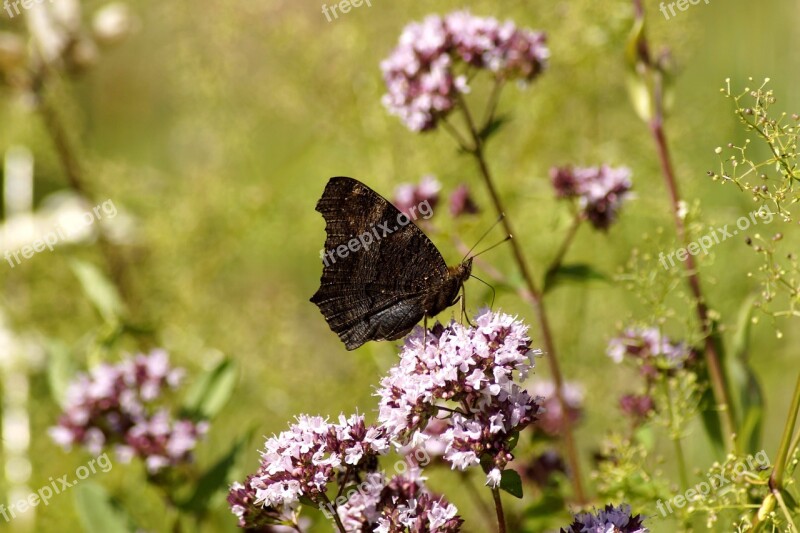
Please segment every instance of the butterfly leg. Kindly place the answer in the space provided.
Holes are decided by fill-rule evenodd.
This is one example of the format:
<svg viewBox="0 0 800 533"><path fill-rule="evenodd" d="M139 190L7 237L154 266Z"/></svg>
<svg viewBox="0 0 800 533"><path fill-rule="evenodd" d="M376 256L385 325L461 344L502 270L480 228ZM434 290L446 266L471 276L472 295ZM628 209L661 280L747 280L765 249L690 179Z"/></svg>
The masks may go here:
<svg viewBox="0 0 800 533"><path fill-rule="evenodd" d="M427 313L423 318L423 326L424 330L423 335L423 346L427 346L427 334L428 330L427 321Z"/></svg>
<svg viewBox="0 0 800 533"><path fill-rule="evenodd" d="M466 311L466 303L465 290L462 285L462 294L458 297L461 301L462 324L464 319L466 319L467 323L470 327L474 327L474 324L472 324Z"/></svg>

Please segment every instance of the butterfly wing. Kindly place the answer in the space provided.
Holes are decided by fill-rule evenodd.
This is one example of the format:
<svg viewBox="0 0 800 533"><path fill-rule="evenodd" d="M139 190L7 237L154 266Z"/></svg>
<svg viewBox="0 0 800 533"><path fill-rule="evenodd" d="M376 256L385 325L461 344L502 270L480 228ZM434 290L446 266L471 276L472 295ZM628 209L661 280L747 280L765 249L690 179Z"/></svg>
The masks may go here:
<svg viewBox="0 0 800 533"><path fill-rule="evenodd" d="M326 220L326 239L323 260L324 266L320 288L311 299L320 309L330 327L342 340L350 351L371 340L393 340L407 333L425 314L423 302L428 288L440 282L447 274L447 266L439 251L423 232L388 201L359 181L345 177L335 177L330 179L316 208Z"/></svg>

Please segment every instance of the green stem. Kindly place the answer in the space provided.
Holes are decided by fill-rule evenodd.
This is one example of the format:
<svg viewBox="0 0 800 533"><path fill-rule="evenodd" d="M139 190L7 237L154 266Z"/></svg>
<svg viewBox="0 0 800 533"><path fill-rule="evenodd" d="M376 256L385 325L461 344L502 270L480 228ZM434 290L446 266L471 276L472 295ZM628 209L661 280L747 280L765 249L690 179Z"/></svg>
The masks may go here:
<svg viewBox="0 0 800 533"><path fill-rule="evenodd" d="M773 490L778 490L782 488L784 471L786 466L787 459L791 450L792 437L794 433L798 415L798 411L800 411L800 374L799 374L786 424L784 430L774 468L770 478L770 488Z"/></svg>
<svg viewBox="0 0 800 533"><path fill-rule="evenodd" d="M569 413L570 409L564 394L564 381L556 354L556 349L542 294L537 287L517 239L512 238L510 242L515 260L530 294L543 338L545 356L549 364L555 387L555 393L563 413ZM473 145L461 147L474 156L496 212L508 236L515 236L512 225L496 187L486 159L482 140L468 107L463 98L459 95L460 108L464 115ZM562 429L567 458L570 468L575 497L579 504L584 504L586 500L581 478L580 464L572 428L572 422L568 416L564 416Z"/></svg>
<svg viewBox="0 0 800 533"><path fill-rule="evenodd" d="M693 256L689 255L684 263L689 286L696 305L696 311L704 339L705 347L704 354L723 432L730 437L726 441L726 448L736 447L736 439L732 438L735 434L736 426L733 405L716 343L717 333L709 316L707 304L701 288L700 279ZM690 237L680 212L681 198L664 127L663 92L663 78L658 66L653 64L649 54L646 38L642 37L639 46L640 57L652 76L653 88L651 96L653 104L653 114L649 124L652 136L656 145L665 183L670 195L676 232L679 240L688 248ZM644 11L640 0L633 0L637 18L644 19Z"/></svg>
<svg viewBox="0 0 800 533"><path fill-rule="evenodd" d="M55 105L51 103L47 82L51 74L44 66L36 85L36 92L38 99L38 109L42 116L46 131L55 148L70 189L91 203L96 203L97 199L87 183L84 174L77 152L63 123ZM102 225L98 225L98 243L100 251L106 262L112 281L123 299L132 311L132 296L130 288L130 278L126 262L122 255L115 245L111 243Z"/></svg>
<svg viewBox="0 0 800 533"><path fill-rule="evenodd" d="M493 487L492 491L498 523L498 533L506 533L506 529L505 518L502 505L499 489Z"/></svg>
<svg viewBox="0 0 800 533"><path fill-rule="evenodd" d="M800 373L797 380L791 404L778 452L769 481L770 491L764 499L759 509L753 518L754 531L757 532L763 529L764 524L763 519L771 512L776 502L786 512L781 492L783 485L783 478L789 453L792 449L793 441L792 437L794 433L800 408Z"/></svg>
<svg viewBox="0 0 800 533"><path fill-rule="evenodd" d="M339 516L335 506L330 502L329 498L325 494L321 494L321 499L326 508L330 509L332 517L340 533L347 533L347 532Z"/></svg>
<svg viewBox="0 0 800 533"><path fill-rule="evenodd" d="M582 215L578 212L576 212L567 234L562 242L560 247L556 255L548 269L547 272L554 272L560 268L566 255L583 220Z"/></svg>
<svg viewBox="0 0 800 533"><path fill-rule="evenodd" d="M667 378L662 381L667 400L669 420L669 434L675 448L676 458L678 466L681 489L685 493L689 485L685 459L682 447L680 433L678 430L674 411L671 388Z"/></svg>
<svg viewBox="0 0 800 533"><path fill-rule="evenodd" d="M486 520L489 527L491 529L493 525L491 517L491 508L481 496L481 494L476 487L469 470L461 472L461 476L467 489L467 491L479 509L482 517Z"/></svg>

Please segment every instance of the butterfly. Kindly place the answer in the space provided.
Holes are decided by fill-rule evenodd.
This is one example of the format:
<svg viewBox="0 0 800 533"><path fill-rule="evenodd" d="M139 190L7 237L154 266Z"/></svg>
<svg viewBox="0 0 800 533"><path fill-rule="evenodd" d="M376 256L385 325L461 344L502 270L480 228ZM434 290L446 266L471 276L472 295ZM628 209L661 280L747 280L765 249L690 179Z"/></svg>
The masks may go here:
<svg viewBox="0 0 800 533"><path fill-rule="evenodd" d="M319 289L309 301L317 305L332 331L338 335L348 350L356 349L368 341L395 340L405 336L422 318L434 316L457 302L464 283L471 276L472 264L471 257L449 268L438 249L413 221L380 195L358 180L347 177L334 177L329 180L316 208L325 218L327 236L322 256L324 266Z"/></svg>

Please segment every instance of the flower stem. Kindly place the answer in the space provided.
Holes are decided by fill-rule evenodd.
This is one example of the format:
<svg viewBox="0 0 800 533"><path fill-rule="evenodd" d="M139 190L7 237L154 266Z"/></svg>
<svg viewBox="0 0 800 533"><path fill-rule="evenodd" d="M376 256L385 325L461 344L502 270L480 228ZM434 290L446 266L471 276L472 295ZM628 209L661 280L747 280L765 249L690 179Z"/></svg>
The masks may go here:
<svg viewBox="0 0 800 533"><path fill-rule="evenodd" d="M40 78L35 86L38 100L38 109L42 116L46 131L54 146L70 188L83 198L91 203L96 203L96 197L87 185L79 158L67 131L54 105L50 100L47 81L50 74L45 68L39 74ZM111 279L123 299L130 308L132 302L127 264L117 248L110 242L102 225L98 225L98 245L107 265Z"/></svg>
<svg viewBox="0 0 800 533"><path fill-rule="evenodd" d="M480 510L480 514L487 522L490 528L493 526L491 515L491 508L482 497L476 486L472 477L468 471L463 471L461 475L467 490L470 496Z"/></svg>
<svg viewBox="0 0 800 533"><path fill-rule="evenodd" d="M729 391L717 346L717 333L709 316L707 304L702 292L700 280L693 255L688 255L684 264L690 289L696 304L696 311L704 337L705 359L724 435L732 438L736 429L735 417ZM652 75L653 83L652 95L653 111L649 123L651 134L656 145L663 177L670 195L676 232L679 240L688 248L689 242L689 235L680 211L681 199L664 127L663 76L658 66L654 64L650 56L646 38L642 36L638 49L640 59ZM637 19L644 19L644 12L641 0L633 0ZM729 438L726 442L726 447L736 446L735 439Z"/></svg>
<svg viewBox="0 0 800 533"><path fill-rule="evenodd" d="M680 434L676 427L676 422L670 384L667 377L663 381L664 390L667 400L669 420L670 425L669 430L670 438L673 442L675 449L676 459L678 463L679 476L680 480L681 490L685 492L689 486L688 481L685 458L682 447Z"/></svg>
<svg viewBox="0 0 800 533"><path fill-rule="evenodd" d="M567 234L562 242L556 255L548 269L548 272L554 272L560 268L566 255L583 220L583 218L580 213L576 213Z"/></svg>
<svg viewBox="0 0 800 533"><path fill-rule="evenodd" d="M792 438L794 433L800 408L800 374L799 374L786 424L784 430L774 468L770 478L770 488L774 490L781 488L783 483L783 477L788 456L791 451Z"/></svg>
<svg viewBox="0 0 800 533"><path fill-rule="evenodd" d="M329 498L324 493L320 495L322 501L326 508L330 509L332 517L340 533L347 533L345 528L339 516L336 508L331 502Z"/></svg>
<svg viewBox="0 0 800 533"><path fill-rule="evenodd" d="M473 145L469 147L461 146L475 157L479 167L480 173L488 190L494 207L507 234L512 237L510 241L515 260L530 294L543 338L544 349L555 386L555 393L563 413L569 413L569 407L564 394L564 381L557 358L555 346L543 299L543 295L537 287L518 241L513 238L514 234L510 218L507 214L496 188L486 159L482 140L465 100L459 96L461 109L465 118ZM581 478L579 459L574 439L571 420L565 415L563 426L563 435L567 458L570 466L572 483L577 502L582 505L586 500Z"/></svg>
<svg viewBox="0 0 800 533"><path fill-rule="evenodd" d="M492 491L498 522L498 533L506 533L506 529L505 518L502 505L499 489L493 487Z"/></svg>

